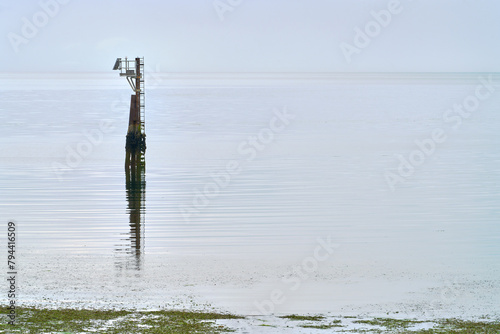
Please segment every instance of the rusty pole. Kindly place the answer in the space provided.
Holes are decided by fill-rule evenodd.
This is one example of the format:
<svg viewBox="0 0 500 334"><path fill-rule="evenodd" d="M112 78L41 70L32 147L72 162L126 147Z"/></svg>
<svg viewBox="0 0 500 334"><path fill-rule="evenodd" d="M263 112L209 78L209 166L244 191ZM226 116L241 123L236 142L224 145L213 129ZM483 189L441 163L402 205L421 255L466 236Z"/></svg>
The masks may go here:
<svg viewBox="0 0 500 334"><path fill-rule="evenodd" d="M141 58L135 58L135 88L134 94L131 97L129 121L129 125L126 138L126 152L125 167L128 181L130 181L132 185L139 181L140 184L142 178L141 176L144 171L145 167L144 153L146 149L145 136L141 128L141 90L143 89L141 86L141 81L143 80L141 70Z"/></svg>
<svg viewBox="0 0 500 334"><path fill-rule="evenodd" d="M146 147L145 146L145 136L141 130L141 86L142 74L140 70L141 69L140 58L136 58L135 61L135 94L131 96L129 123L126 148L132 150L139 149L139 151L144 152Z"/></svg>

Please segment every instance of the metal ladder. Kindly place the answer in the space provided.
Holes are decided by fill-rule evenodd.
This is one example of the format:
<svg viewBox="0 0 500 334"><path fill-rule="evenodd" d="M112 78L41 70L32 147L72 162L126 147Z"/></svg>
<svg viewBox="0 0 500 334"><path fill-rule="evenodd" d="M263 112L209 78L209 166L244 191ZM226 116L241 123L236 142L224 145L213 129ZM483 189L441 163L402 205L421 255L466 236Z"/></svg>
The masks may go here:
<svg viewBox="0 0 500 334"><path fill-rule="evenodd" d="M141 88L139 92L140 106L140 116L141 134L145 134L145 83L144 62L144 58L140 58L140 75L140 84Z"/></svg>

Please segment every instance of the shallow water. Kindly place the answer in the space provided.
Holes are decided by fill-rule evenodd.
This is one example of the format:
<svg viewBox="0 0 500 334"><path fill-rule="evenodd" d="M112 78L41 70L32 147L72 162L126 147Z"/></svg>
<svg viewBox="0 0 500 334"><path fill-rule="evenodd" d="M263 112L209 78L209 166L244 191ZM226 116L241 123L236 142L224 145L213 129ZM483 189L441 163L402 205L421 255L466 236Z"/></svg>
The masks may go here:
<svg viewBox="0 0 500 334"><path fill-rule="evenodd" d="M160 294L174 283L178 296L191 294L212 305L253 313L255 294L269 295L272 286L282 286L291 301L276 305L276 311L328 311L351 304L363 305L386 302L386 291L396 295L388 303L443 301L458 308L476 293L478 282L498 282L500 227L500 137L499 133L500 77L492 75L494 92L477 106L470 116L447 122L443 117L448 109L472 95L488 74L313 75L240 75L183 75L151 74L146 79L146 167L142 187L127 188L123 163L130 91L126 82L112 73L52 74L2 74L0 118L3 139L0 145L0 216L3 221L14 220L18 225L22 301L39 302L51 279L40 274L53 266L71 268L82 280L89 279L88 268L101 273L109 281L121 277L121 288L136 284L135 274L156 286L142 288ZM418 147L414 142L430 139L434 129L441 129L443 139L404 182L390 188L385 173L398 171L398 154L408 159ZM302 280L300 288L292 291L280 280L314 253L320 239L335 242L335 252ZM84 299L71 296L69 273L60 275L50 299ZM443 287L451 282L459 287L453 298L442 298ZM498 303L487 302L482 309L486 313L498 312ZM137 297L122 298L112 289L108 301L123 302ZM359 297L341 291L347 286L364 292ZM89 296L103 292L89 287ZM164 285L154 281L164 276Z"/></svg>

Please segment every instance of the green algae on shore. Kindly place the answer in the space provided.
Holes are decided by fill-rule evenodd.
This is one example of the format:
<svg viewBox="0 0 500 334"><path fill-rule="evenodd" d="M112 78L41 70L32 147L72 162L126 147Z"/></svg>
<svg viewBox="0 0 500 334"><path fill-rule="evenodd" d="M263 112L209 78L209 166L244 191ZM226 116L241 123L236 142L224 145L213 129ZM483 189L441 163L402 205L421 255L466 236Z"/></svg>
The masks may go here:
<svg viewBox="0 0 500 334"><path fill-rule="evenodd" d="M217 325L214 320L223 319L237 319L242 318L234 315L209 312L181 311L166 310L156 311L95 310L83 309L79 310L71 309L62 309L54 310L30 308L16 308L16 325L10 325L4 320L0 325L0 333L70 333L105 332L110 334L131 333L220 333L233 331L225 326ZM8 314L8 308L2 307L2 315Z"/></svg>
<svg viewBox="0 0 500 334"><path fill-rule="evenodd" d="M290 319L288 320L305 321L320 321L324 319L325 317L320 315L314 316L305 316L293 314L291 315L281 316L278 318Z"/></svg>
<svg viewBox="0 0 500 334"><path fill-rule="evenodd" d="M430 321L424 321L405 319L379 318L352 321L355 323L378 327L376 328L368 328L371 333L400 333L423 334L481 334L500 333L500 321L468 321L456 319L441 319ZM424 329L412 328L417 325L423 323L431 324L433 326Z"/></svg>
<svg viewBox="0 0 500 334"><path fill-rule="evenodd" d="M278 329L295 329L302 333L299 329L341 333L392 333L437 334L453 333L460 334L481 334L500 333L500 320L485 319L480 321L462 320L453 318L429 320L358 317L347 316L301 315L296 314L280 316L272 316L266 320L250 316L244 317L230 314L204 311L188 311L168 310L150 311L128 310L72 309L43 309L22 307L16 309L16 325L9 325L7 316L9 310L5 305L1 309L0 322L0 333L21 333L25 334L60 333L72 334L81 333L105 333L109 334L134 333L156 334L165 333L201 333L214 334L232 332L237 331L230 326L237 325L230 320L239 321L245 328L270 327ZM284 322L276 321L281 318Z"/></svg>

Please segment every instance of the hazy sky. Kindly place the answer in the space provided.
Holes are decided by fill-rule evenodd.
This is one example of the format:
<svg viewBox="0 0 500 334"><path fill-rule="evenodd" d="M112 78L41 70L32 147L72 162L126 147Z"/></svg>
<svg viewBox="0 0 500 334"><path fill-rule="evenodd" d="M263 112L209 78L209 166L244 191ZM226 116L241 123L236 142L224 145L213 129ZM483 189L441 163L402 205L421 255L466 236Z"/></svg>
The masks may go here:
<svg viewBox="0 0 500 334"><path fill-rule="evenodd" d="M144 56L149 67L164 72L313 72L362 71L500 71L500 0L207 0L0 0L1 63L0 71L109 71L117 57Z"/></svg>

